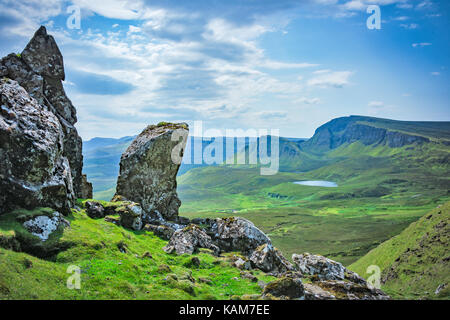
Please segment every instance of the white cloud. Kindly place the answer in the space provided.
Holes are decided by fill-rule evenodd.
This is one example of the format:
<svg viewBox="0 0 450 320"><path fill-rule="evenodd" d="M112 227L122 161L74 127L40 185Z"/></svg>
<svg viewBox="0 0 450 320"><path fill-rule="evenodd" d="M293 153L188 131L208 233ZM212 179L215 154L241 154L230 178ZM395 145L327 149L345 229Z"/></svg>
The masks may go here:
<svg viewBox="0 0 450 320"><path fill-rule="evenodd" d="M431 75L436 76L438 76L442 73L438 72L431 72Z"/></svg>
<svg viewBox="0 0 450 320"><path fill-rule="evenodd" d="M401 27L405 29L413 30L418 28L419 26L419 25L415 23L412 23L408 24L400 24L400 28Z"/></svg>
<svg viewBox="0 0 450 320"><path fill-rule="evenodd" d="M307 82L309 86L324 87L330 87L341 88L349 84L349 79L353 72L349 71L337 71L335 72L327 70L315 77L312 78Z"/></svg>
<svg viewBox="0 0 450 320"><path fill-rule="evenodd" d="M421 43L414 43L413 42L412 47L416 48L417 47L422 47L431 46L432 44L433 43L423 42Z"/></svg>
<svg viewBox="0 0 450 320"><path fill-rule="evenodd" d="M295 103L310 105L315 105L321 103L321 99L319 98L313 98L301 97L301 98L294 100L294 104Z"/></svg>
<svg viewBox="0 0 450 320"><path fill-rule="evenodd" d="M368 107L373 108L381 108L385 106L384 102L380 101L371 101L368 103Z"/></svg>

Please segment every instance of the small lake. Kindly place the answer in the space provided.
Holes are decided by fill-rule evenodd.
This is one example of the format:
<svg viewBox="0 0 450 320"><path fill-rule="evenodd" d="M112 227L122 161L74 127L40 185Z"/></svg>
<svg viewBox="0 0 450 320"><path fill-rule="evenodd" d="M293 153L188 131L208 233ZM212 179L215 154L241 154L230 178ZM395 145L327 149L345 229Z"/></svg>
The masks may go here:
<svg viewBox="0 0 450 320"><path fill-rule="evenodd" d="M337 183L329 181L322 181L318 180L320 181L297 181L292 183L302 185L308 186L323 187L338 187Z"/></svg>

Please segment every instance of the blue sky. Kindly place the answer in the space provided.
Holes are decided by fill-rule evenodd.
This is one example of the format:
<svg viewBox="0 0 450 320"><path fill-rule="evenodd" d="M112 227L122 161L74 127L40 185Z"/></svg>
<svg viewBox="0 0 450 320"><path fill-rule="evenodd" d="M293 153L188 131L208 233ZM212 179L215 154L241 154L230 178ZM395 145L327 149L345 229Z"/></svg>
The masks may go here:
<svg viewBox="0 0 450 320"><path fill-rule="evenodd" d="M66 75L65 88L77 109L79 121L76 126L84 140L94 137L118 137L137 134L148 124L164 121L185 121L192 124L196 120L203 120L205 129L280 129L281 136L310 137L318 126L336 117L357 114L404 120L449 120L450 1L426 0L240 0L206 0L102 1L98 0L48 1L28 0L18 1L0 0L0 55L21 51L40 24L45 25L58 43L65 59ZM382 19L381 30L369 30L366 25L368 5L380 5ZM66 22L70 15L66 9L73 4L81 9L81 29L68 29Z"/></svg>

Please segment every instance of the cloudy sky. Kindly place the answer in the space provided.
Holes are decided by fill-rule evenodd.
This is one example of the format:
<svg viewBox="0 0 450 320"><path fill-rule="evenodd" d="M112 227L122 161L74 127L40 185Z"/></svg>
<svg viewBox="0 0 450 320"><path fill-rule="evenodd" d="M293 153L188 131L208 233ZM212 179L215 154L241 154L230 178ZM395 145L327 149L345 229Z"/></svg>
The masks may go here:
<svg viewBox="0 0 450 320"><path fill-rule="evenodd" d="M357 114L405 120L449 120L450 0L322 0L138 0L128 1L80 0L68 1L46 0L0 0L0 56L22 50L39 25L45 25L58 43L65 59L66 75L65 88L78 111L78 129L84 139L95 137L118 137L137 134L148 124L164 121L202 121L205 129L248 128L280 129L281 136L310 137L316 127L336 117ZM368 5L379 5L381 9L381 30L369 30L366 25ZM74 8L79 8L81 13L80 29L68 28L74 26L71 16Z"/></svg>

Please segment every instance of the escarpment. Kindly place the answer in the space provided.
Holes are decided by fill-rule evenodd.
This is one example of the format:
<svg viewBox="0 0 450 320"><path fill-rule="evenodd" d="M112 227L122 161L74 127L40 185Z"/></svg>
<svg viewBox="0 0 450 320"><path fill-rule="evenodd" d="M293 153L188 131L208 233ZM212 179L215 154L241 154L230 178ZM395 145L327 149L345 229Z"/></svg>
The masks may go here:
<svg viewBox="0 0 450 320"><path fill-rule="evenodd" d="M64 213L69 212L76 198L92 194L92 187L82 175L83 158L82 153L82 141L74 125L77 121L75 108L65 93L62 82L65 78L63 57L53 37L47 34L46 28L41 26L21 54L10 54L0 60L1 94L0 134L0 158L2 163L0 174L0 209L4 211L17 207L32 208L38 206L48 206Z"/></svg>
<svg viewBox="0 0 450 320"><path fill-rule="evenodd" d="M337 148L342 145L348 143L360 142L365 145L386 145L392 148L401 147L415 143L421 143L430 142L429 138L407 132L397 129L389 129L389 120L379 119L360 116L352 116L334 119L318 128L312 138L302 143L300 148L315 153L325 152ZM375 120L380 122L381 124L376 123Z"/></svg>

